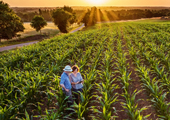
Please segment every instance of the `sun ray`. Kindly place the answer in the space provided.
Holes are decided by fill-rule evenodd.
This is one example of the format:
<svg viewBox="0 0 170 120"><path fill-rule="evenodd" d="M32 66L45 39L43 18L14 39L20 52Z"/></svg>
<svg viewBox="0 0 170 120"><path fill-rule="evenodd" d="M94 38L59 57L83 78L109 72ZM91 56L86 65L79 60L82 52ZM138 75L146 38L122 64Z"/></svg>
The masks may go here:
<svg viewBox="0 0 170 120"><path fill-rule="evenodd" d="M110 21L110 19L109 19L105 10L102 11L104 18L109 27L111 26L109 25L111 24L107 23L107 21Z"/></svg>
<svg viewBox="0 0 170 120"><path fill-rule="evenodd" d="M94 5L100 5L106 2L106 0L87 0L88 2Z"/></svg>
<svg viewBox="0 0 170 120"><path fill-rule="evenodd" d="M85 16L87 12L87 11L88 10L84 11L80 17L79 16L78 23L80 23Z"/></svg>
<svg viewBox="0 0 170 120"><path fill-rule="evenodd" d="M94 18L94 13L95 15L94 10L95 9L91 9L90 15L88 23L88 25L91 25Z"/></svg>
<svg viewBox="0 0 170 120"><path fill-rule="evenodd" d="M102 10L102 11L104 18L105 21L110 21L110 19L109 19L105 10Z"/></svg>
<svg viewBox="0 0 170 120"><path fill-rule="evenodd" d="M118 20L120 18L113 12L115 11L108 11L108 13L112 16L114 20Z"/></svg>
<svg viewBox="0 0 170 120"><path fill-rule="evenodd" d="M97 22L101 22L101 17L99 9L97 9ZM99 28L101 28L101 24L99 24Z"/></svg>
<svg viewBox="0 0 170 120"><path fill-rule="evenodd" d="M100 19L101 15L100 17L100 12L98 8L97 11L97 22L101 22L101 17Z"/></svg>

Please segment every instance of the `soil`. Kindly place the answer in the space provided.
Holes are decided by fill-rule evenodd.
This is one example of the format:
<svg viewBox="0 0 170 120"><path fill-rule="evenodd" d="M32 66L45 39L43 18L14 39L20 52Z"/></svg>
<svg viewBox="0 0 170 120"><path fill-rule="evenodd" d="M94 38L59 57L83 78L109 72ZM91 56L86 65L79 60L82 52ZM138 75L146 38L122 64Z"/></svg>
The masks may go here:
<svg viewBox="0 0 170 120"><path fill-rule="evenodd" d="M51 103L50 102L48 106L48 101L47 96L43 97L44 96L40 96L40 98L36 100L39 101L41 109L42 115L47 115L46 114L45 112L47 108L47 110L53 109L57 109L59 107L54 103L58 103L57 102L56 98L52 98L53 100ZM38 108L34 106L28 106L27 109L28 114L31 116L33 116L33 118L33 120L38 120L41 118L37 117L34 117L35 116L41 115L38 111Z"/></svg>
<svg viewBox="0 0 170 120"><path fill-rule="evenodd" d="M115 92L119 94L117 103L112 106L116 109L116 111L117 113L113 115L118 116L116 119L116 120L120 120L127 119L129 118L126 112L126 109L123 108L121 104L122 101L125 101L125 98L120 95L124 93L124 92L122 88L124 86L120 83L122 82L117 78L121 75L118 73L114 73L114 75L113 79L114 79L116 80L112 83L117 85L120 87L113 92ZM114 44L113 51L116 52L117 52L116 45L117 47L117 41L113 41L115 42L112 44ZM116 67L118 67L114 64L113 68L112 69L114 72ZM114 60L111 62L116 63L116 60Z"/></svg>
<svg viewBox="0 0 170 120"><path fill-rule="evenodd" d="M136 103L138 103L138 108L140 109L146 107L148 108L142 112L141 115L144 116L151 114L147 119L152 120L150 119L155 120L159 118L156 116L156 112L153 107L152 107L150 102L148 100L149 96L147 96L147 92L144 90L143 90L140 80L140 78L138 76L137 72L135 70L136 68L134 64L133 65L133 61L129 54L129 51L127 47L126 41L123 37L123 34L122 36L122 44L126 47L123 47L123 50L127 53L128 53L126 57L127 59L127 65L129 62L129 67L128 69L129 73L132 72L130 77L132 80L130 82L130 86L129 93L133 94L132 93L136 90L138 91L142 90L144 91L142 91L138 94L137 94L135 99L136 101L140 99L142 99Z"/></svg>
<svg viewBox="0 0 170 120"><path fill-rule="evenodd" d="M114 91L117 92L119 94L118 100L116 104L112 106L115 107L117 113L113 115L118 116L116 119L117 120L121 120L128 119L129 118L126 112L126 109L123 108L121 104L121 102L125 101L125 98L119 95L124 94L123 93L123 88L122 90L123 84L122 86L121 81L116 80L113 84L117 84L120 88Z"/></svg>

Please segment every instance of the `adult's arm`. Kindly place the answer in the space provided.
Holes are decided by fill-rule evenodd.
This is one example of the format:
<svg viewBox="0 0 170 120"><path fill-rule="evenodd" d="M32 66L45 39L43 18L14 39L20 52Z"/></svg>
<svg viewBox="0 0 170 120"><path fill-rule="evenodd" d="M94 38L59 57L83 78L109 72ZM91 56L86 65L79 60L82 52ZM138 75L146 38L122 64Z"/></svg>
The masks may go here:
<svg viewBox="0 0 170 120"><path fill-rule="evenodd" d="M68 91L70 90L65 88L64 84L60 84L60 85L66 92L70 92Z"/></svg>
<svg viewBox="0 0 170 120"><path fill-rule="evenodd" d="M71 85L75 85L79 83L80 82L73 82L73 79L71 75L69 77L71 84Z"/></svg>
<svg viewBox="0 0 170 120"><path fill-rule="evenodd" d="M78 84L79 82L80 81L76 82L71 82L72 85Z"/></svg>
<svg viewBox="0 0 170 120"><path fill-rule="evenodd" d="M60 86L67 92L69 92L69 90L65 88L64 81L65 83L65 79L62 77L61 76Z"/></svg>
<svg viewBox="0 0 170 120"><path fill-rule="evenodd" d="M80 83L84 83L84 81L81 75L81 73L79 73L81 78L81 80L82 82Z"/></svg>

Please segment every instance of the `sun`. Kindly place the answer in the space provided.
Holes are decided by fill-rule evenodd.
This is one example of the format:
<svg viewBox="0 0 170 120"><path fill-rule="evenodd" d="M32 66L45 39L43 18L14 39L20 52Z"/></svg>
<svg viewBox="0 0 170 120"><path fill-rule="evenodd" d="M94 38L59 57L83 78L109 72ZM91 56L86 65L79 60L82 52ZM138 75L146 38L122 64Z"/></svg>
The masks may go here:
<svg viewBox="0 0 170 120"><path fill-rule="evenodd" d="M106 2L106 0L87 0L88 2L94 5L98 5L102 4Z"/></svg>

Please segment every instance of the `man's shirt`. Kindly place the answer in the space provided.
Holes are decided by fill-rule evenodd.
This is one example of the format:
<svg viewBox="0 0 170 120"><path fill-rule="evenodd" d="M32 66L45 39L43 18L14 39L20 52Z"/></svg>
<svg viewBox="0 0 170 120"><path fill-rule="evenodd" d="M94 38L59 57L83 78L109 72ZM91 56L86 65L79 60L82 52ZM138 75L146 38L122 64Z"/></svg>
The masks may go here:
<svg viewBox="0 0 170 120"><path fill-rule="evenodd" d="M71 90L72 87L70 82L69 77L64 71L61 76L61 79L60 84L64 84L65 88ZM64 90L63 87L62 89Z"/></svg>

